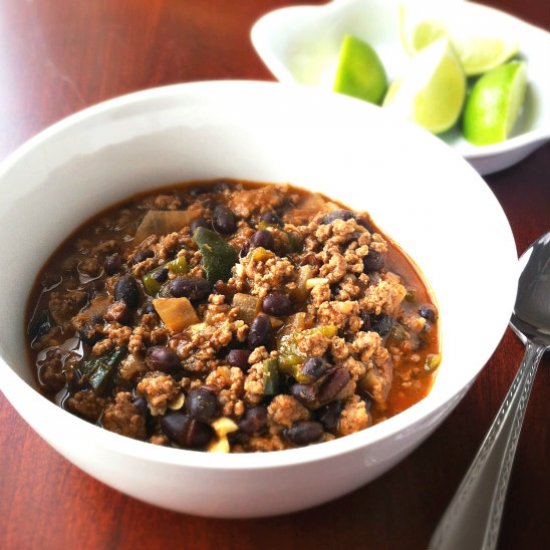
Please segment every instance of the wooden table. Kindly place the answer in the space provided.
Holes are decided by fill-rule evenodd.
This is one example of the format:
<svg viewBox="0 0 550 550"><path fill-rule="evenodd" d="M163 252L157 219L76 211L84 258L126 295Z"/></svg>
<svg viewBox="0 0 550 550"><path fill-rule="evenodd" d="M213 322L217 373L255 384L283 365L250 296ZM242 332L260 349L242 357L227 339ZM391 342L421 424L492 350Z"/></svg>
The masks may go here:
<svg viewBox="0 0 550 550"><path fill-rule="evenodd" d="M105 486L79 471L40 440L0 394L0 550L188 548L199 549L390 549L423 548L476 451L511 382L521 360L523 347L509 329L491 360L454 413L418 450L380 479L344 498L305 512L277 518L241 521L204 519L172 513L140 503ZM292 3L282 0L2 0L0 7L0 157L4 157L29 137L61 118L96 102L140 89L183 81L228 78L272 79L250 44L249 31L253 22L266 11ZM544 357L528 409L511 479L499 549L550 549L550 477L546 461L550 453L549 415L550 355ZM486 178L510 220L520 253L540 234L550 230L550 143L516 166ZM547 0L492 0L494 4L550 30L550 5ZM473 304L464 304L471 309L473 337L483 338L483 317ZM466 270L473 269L466 256L456 264Z"/></svg>

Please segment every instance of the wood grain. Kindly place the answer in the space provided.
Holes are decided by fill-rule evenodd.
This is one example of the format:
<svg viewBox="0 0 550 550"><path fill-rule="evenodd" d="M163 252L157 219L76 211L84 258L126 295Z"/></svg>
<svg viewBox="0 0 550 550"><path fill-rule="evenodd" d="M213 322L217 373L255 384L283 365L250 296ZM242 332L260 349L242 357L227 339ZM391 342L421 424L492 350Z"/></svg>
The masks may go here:
<svg viewBox="0 0 550 550"><path fill-rule="evenodd" d="M102 485L66 462L34 433L0 394L0 550L52 549L129 549L154 548L319 550L340 548L409 549L423 548L483 438L515 374L524 349L509 329L490 361L452 416L414 453L380 479L339 500L305 512L270 519L233 521L206 519L172 513L136 501ZM127 92L176 82L225 78L272 79L250 44L249 29L261 14L293 2L244 0L98 0L83 2L72 0L3 0L0 6L0 157L6 156L29 137L63 117L92 104ZM550 357L544 357L528 408L511 480L499 549L550 548L550 477L545 463L550 451L548 424L549 413ZM550 230L550 143L514 167L486 178L510 221L520 253L542 232ZM506 10L550 30L550 5L547 0L494 0L488 3ZM483 339L483 314L474 303L465 305L471 312L471 337ZM467 249L458 252L457 268L474 277L476 266L469 264Z"/></svg>

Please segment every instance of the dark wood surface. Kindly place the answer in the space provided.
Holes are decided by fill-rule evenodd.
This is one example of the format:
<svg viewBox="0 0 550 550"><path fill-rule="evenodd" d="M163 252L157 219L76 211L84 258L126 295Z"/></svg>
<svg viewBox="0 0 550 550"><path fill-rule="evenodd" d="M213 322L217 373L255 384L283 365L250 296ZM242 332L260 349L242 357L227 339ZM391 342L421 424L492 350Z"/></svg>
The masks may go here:
<svg viewBox="0 0 550 550"><path fill-rule="evenodd" d="M524 349L509 329L500 345L472 388L447 421L413 454L380 479L339 500L305 512L269 519L238 521L204 519L164 511L133 500L88 477L57 454L32 431L0 394L0 550L48 549L139 549L144 548L243 549L394 549L423 548L481 442L517 370ZM1 0L0 11L0 157L4 157L31 136L61 118L94 103L135 90L177 82L225 78L272 79L253 50L249 38L250 27L261 14L292 2L271 0ZM500 550L550 548L550 476L546 460L550 454L549 419L550 355L543 359L530 402L512 474L499 546ZM540 234L550 230L550 143L516 166L486 178L510 220L520 253ZM494 0L490 3L545 28L550 30L550 5L548 0ZM472 338L483 338L483 312L476 311L476 304L465 304L471 311ZM457 268L471 274L477 267L468 263L467 251L457 262Z"/></svg>

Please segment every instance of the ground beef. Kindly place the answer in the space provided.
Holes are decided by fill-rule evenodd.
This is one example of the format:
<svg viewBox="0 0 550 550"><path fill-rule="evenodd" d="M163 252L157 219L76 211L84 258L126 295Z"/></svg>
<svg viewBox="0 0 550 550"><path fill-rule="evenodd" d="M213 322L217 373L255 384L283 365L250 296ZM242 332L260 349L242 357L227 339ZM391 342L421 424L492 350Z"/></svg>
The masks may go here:
<svg viewBox="0 0 550 550"><path fill-rule="evenodd" d="M169 404L177 398L180 393L180 388L176 381L169 375L158 372L152 372L145 375L137 385L137 392L146 398L149 410L153 416L157 416L165 414Z"/></svg>
<svg viewBox="0 0 550 550"><path fill-rule="evenodd" d="M296 422L309 419L310 415L309 410L293 397L288 395L276 395L268 407L268 417L273 431L278 431L283 427L288 428Z"/></svg>
<svg viewBox="0 0 550 550"><path fill-rule="evenodd" d="M218 402L219 402L223 416L228 417L241 417L244 411L245 406L242 400L244 396L244 386L245 376L241 369L235 367L231 367L222 366L213 371L206 377L205 381L206 385L211 386L217 389Z"/></svg>
<svg viewBox="0 0 550 550"><path fill-rule="evenodd" d="M176 210L181 207L181 201L178 196L167 194L160 194L155 196L153 201L153 207L157 209Z"/></svg>
<svg viewBox="0 0 550 550"><path fill-rule="evenodd" d="M286 199L289 188L287 186L275 187L262 187L258 189L246 189L232 193L229 203L231 210L238 216L244 218L250 217L252 214L268 212L274 210L278 207L283 204Z"/></svg>
<svg viewBox="0 0 550 550"><path fill-rule="evenodd" d="M338 434L342 436L351 434L368 427L371 422L365 403L359 396L354 396L348 399L343 410L342 410L338 424Z"/></svg>
<svg viewBox="0 0 550 550"><path fill-rule="evenodd" d="M65 375L63 371L63 352L58 346L47 350L44 359L41 360L39 366L39 377L40 381L47 390L47 391L55 393L62 389L66 382Z"/></svg>
<svg viewBox="0 0 550 550"><path fill-rule="evenodd" d="M343 330L349 329L352 333L360 329L362 322L359 316L360 308L358 302L354 301L341 302L339 301L329 301L321 304L317 310L317 319L321 325L334 325Z"/></svg>
<svg viewBox="0 0 550 550"><path fill-rule="evenodd" d="M85 305L87 298L87 293L79 290L72 290L67 292L57 291L52 291L50 297L48 305L50 314L55 323L59 325L63 325L71 320L71 318Z"/></svg>
<svg viewBox="0 0 550 550"><path fill-rule="evenodd" d="M377 284L368 287L365 292L365 296L360 302L361 306L367 311L371 312L378 315L384 313L393 316L397 315L402 302L407 293L406 289L400 282L399 277L393 274L383 274L380 280Z"/></svg>
<svg viewBox="0 0 550 550"><path fill-rule="evenodd" d="M137 439L142 440L146 438L146 428L144 415L140 413L136 407L132 402L132 395L128 392L118 392L114 402L107 405L104 412L102 420L103 427L116 433Z"/></svg>
<svg viewBox="0 0 550 550"><path fill-rule="evenodd" d="M137 378L148 370L147 369L143 360L135 355L129 354L125 359L121 361L118 370L118 374L120 378L126 381L131 381Z"/></svg>
<svg viewBox="0 0 550 550"><path fill-rule="evenodd" d="M106 404L106 400L98 396L91 390L80 390L67 400L67 408L71 411L85 418L94 422L98 420Z"/></svg>
<svg viewBox="0 0 550 550"><path fill-rule="evenodd" d="M245 397L246 402L251 405L255 405L260 403L264 395L263 372L263 362L259 362L252 365L249 370L244 383Z"/></svg>

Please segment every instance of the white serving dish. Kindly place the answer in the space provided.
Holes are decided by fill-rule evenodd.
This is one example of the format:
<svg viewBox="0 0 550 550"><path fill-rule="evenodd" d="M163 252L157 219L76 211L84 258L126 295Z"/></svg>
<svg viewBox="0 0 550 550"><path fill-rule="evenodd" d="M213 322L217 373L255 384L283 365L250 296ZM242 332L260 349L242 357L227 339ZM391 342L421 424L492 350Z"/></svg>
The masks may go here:
<svg viewBox="0 0 550 550"><path fill-rule="evenodd" d="M409 122L388 119L381 110L335 94L272 83L222 81L176 85L131 94L91 107L58 123L27 142L0 166L0 255L4 260L0 279L0 311L0 389L32 428L72 463L99 480L134 497L165 508L193 514L223 517L249 517L284 513L312 506L345 494L387 471L420 444L455 407L497 346L507 324L515 296L516 256L513 235L498 202L477 173L455 151ZM263 454L223 455L160 447L114 434L67 413L36 392L25 349L24 314L28 295L36 274L56 246L89 216L136 192L180 181L229 177L271 182L288 182L326 194L372 214L381 227L405 249L424 270L439 303L444 358L433 390L424 400L387 421L356 434L316 446Z"/></svg>
<svg viewBox="0 0 550 550"><path fill-rule="evenodd" d="M453 19L466 21L468 26L479 25L489 33L515 38L520 44L521 56L527 61L528 87L524 108L511 138L502 143L486 146L475 146L467 142L456 128L440 137L464 157L482 174L496 172L519 162L550 138L550 73L548 62L550 58L550 33L503 12L480 4L458 0L339 0L320 6L297 6L278 9L263 16L252 28L251 39L258 54L275 77L282 82L331 88L331 79L342 39L347 34L355 35L371 44L379 54L390 79L398 75L408 61L408 57L401 44L399 33L399 10L401 4L418 5L431 2L434 11L441 10Z"/></svg>

